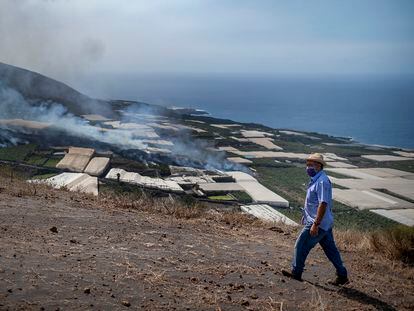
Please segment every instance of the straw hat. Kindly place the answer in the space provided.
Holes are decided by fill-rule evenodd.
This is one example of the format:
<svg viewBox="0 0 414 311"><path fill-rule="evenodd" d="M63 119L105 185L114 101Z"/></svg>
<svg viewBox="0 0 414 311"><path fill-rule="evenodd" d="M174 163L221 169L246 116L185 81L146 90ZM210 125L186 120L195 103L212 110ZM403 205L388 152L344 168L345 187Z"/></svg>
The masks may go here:
<svg viewBox="0 0 414 311"><path fill-rule="evenodd" d="M326 166L326 162L324 160L323 155L322 155L319 153L314 153L310 155L307 159L307 160L312 161L318 162L319 163L323 165L324 166Z"/></svg>

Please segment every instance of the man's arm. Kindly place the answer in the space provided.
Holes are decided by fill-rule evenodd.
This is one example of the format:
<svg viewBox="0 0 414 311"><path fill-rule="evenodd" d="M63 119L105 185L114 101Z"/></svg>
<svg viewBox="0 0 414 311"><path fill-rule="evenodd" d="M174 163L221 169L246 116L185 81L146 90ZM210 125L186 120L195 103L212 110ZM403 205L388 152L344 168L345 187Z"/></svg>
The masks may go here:
<svg viewBox="0 0 414 311"><path fill-rule="evenodd" d="M311 237L312 236L316 236L318 233L318 229L319 225L323 218L323 217L325 214L327 206L327 203L325 202L321 202L318 207L317 211L317 215L315 221L312 226L310 230Z"/></svg>
<svg viewBox="0 0 414 311"><path fill-rule="evenodd" d="M316 236L318 233L318 228L324 216L329 202L331 201L332 197L331 192L332 194L332 187L330 182L329 180L327 181L321 181L317 186L317 194L319 205L318 204L317 214L314 222L310 230L311 237L312 236Z"/></svg>
<svg viewBox="0 0 414 311"><path fill-rule="evenodd" d="M327 203L325 202L321 202L318 207L317 211L317 215L314 223L319 226L319 225L321 222L326 211L327 205Z"/></svg>

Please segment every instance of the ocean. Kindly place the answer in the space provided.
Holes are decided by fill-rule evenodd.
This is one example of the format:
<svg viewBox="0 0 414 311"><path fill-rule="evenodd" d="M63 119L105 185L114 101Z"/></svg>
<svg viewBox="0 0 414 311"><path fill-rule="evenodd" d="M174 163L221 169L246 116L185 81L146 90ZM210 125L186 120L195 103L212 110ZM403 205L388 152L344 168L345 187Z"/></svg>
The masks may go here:
<svg viewBox="0 0 414 311"><path fill-rule="evenodd" d="M408 148L414 148L414 76L299 76L206 75L184 74L102 74L87 76L72 83L73 86L89 95L106 98L135 100L168 106L190 107L206 110L213 116L243 122L251 122L260 123L271 127L318 132L338 136L351 137L358 142Z"/></svg>

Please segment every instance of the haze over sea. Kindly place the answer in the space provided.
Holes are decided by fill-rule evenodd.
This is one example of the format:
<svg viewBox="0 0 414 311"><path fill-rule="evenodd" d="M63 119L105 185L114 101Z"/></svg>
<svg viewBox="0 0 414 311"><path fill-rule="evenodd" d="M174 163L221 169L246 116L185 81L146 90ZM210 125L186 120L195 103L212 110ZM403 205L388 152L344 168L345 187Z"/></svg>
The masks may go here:
<svg viewBox="0 0 414 311"><path fill-rule="evenodd" d="M212 116L231 119L236 121L260 123L275 128L284 128L324 133L339 136L353 137L358 142L410 148L414 148L414 76L405 75L395 76L293 76L208 75L174 74L102 74L77 81L74 86L91 95L101 97L135 100L162 105L198 108L208 111Z"/></svg>

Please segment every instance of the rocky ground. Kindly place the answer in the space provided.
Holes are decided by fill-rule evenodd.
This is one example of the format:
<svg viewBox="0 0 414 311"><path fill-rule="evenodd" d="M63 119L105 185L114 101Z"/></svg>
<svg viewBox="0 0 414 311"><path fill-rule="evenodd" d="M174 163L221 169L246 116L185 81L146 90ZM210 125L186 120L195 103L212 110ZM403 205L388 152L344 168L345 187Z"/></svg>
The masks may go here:
<svg viewBox="0 0 414 311"><path fill-rule="evenodd" d="M109 207L100 200L63 191L52 190L48 193L29 195L24 191L9 191L3 178L0 185L0 310L106 310L131 309L158 310L389 310L414 310L414 270L370 252L343 251L344 260L350 272L351 284L344 287L329 286L325 282L335 274L319 246L310 254L304 282L291 281L280 274L281 267L289 267L296 231L280 226L239 223L236 218L204 217L182 219L153 212Z"/></svg>

